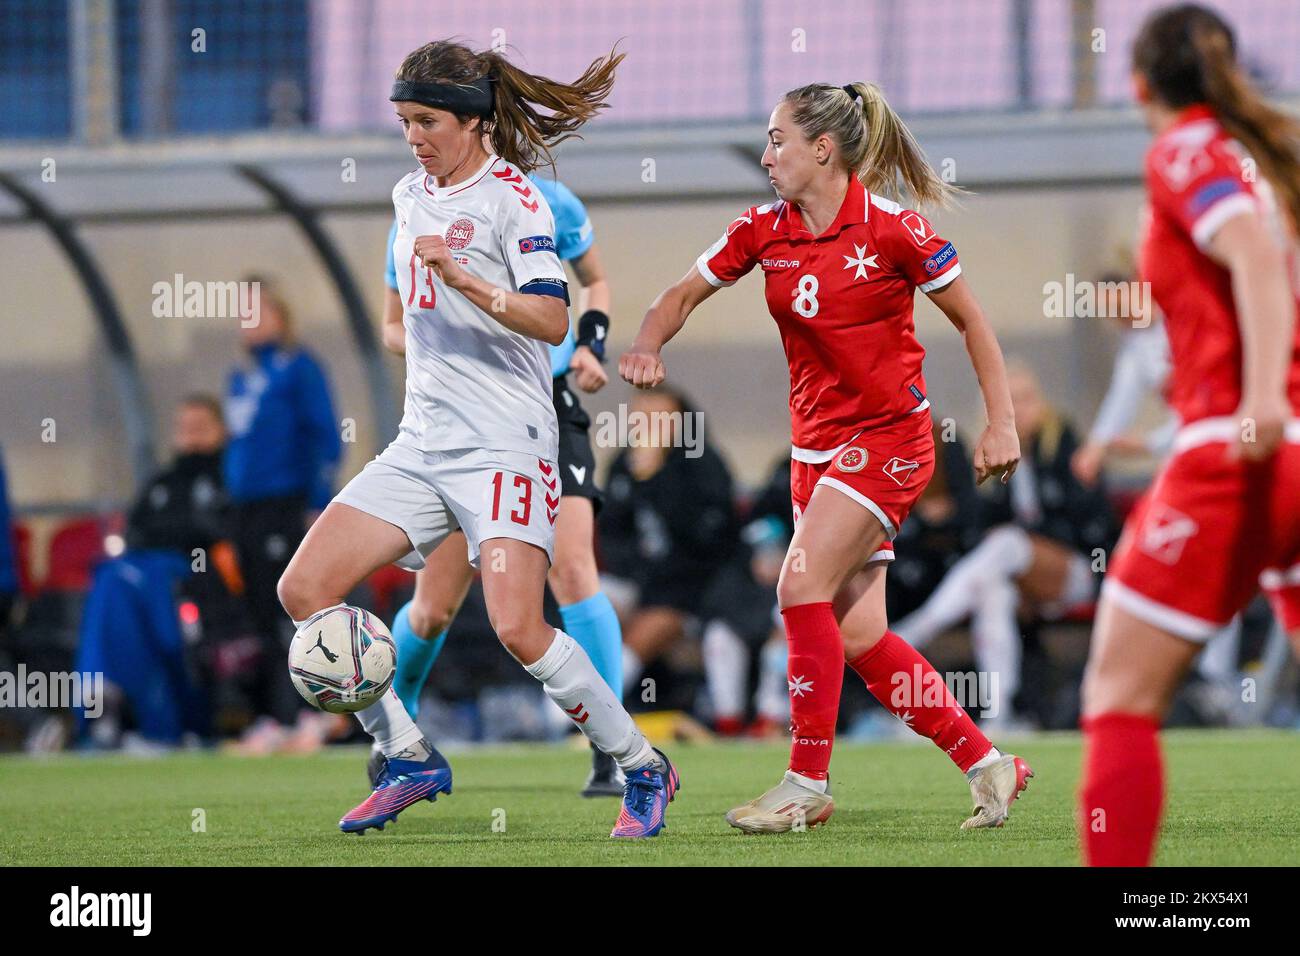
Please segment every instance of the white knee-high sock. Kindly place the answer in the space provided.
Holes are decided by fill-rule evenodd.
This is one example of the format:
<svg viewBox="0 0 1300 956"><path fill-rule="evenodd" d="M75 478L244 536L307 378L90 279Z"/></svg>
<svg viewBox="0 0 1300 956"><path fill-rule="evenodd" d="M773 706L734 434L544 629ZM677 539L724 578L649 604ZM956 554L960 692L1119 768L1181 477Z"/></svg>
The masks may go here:
<svg viewBox="0 0 1300 956"><path fill-rule="evenodd" d="M748 674L749 654L744 642L727 623L721 620L712 620L705 629L702 638L702 649L706 680L715 717L739 718L744 716L746 682Z"/></svg>
<svg viewBox="0 0 1300 956"><path fill-rule="evenodd" d="M412 719L394 690L390 688L382 697L369 707L356 714L365 731L373 737L376 747L382 751L386 757L400 759L423 759L422 753L415 753L415 745L423 738L423 734Z"/></svg>
<svg viewBox="0 0 1300 956"><path fill-rule="evenodd" d="M893 630L914 647L921 648L939 634L959 623L974 612L984 590L999 581L1008 581L1024 573L1032 559L1032 545L1026 532L1015 526L1002 526L991 531L977 547L957 562L948 572L936 590L921 607L895 624Z"/></svg>
<svg viewBox="0 0 1300 956"><path fill-rule="evenodd" d="M972 640L977 669L986 674L996 675L997 700L993 702L997 711L989 717L1008 718L1012 716L1012 701L1018 689L1021 669L1022 643L1016 616L1020 593L1012 581L1003 579L985 585L978 598L972 618Z"/></svg>
<svg viewBox="0 0 1300 956"><path fill-rule="evenodd" d="M613 757L624 771L630 771L657 760L650 745L613 692L599 675L586 653L569 635L556 629L553 643L538 661L526 666L526 670L542 683L545 693L564 710L597 748Z"/></svg>

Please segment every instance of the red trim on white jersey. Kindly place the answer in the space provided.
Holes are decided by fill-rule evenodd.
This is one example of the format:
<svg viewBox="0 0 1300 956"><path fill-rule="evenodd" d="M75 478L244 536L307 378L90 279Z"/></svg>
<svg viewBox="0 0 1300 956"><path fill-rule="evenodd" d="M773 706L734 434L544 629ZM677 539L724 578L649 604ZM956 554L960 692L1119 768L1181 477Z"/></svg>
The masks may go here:
<svg viewBox="0 0 1300 956"><path fill-rule="evenodd" d="M423 180L424 189L429 195L441 200L457 195L475 185L484 178L491 169L501 160L494 154L490 154L487 162L472 180L458 187L436 187L430 188L429 181L432 175L426 174ZM451 190L445 193L441 190Z"/></svg>

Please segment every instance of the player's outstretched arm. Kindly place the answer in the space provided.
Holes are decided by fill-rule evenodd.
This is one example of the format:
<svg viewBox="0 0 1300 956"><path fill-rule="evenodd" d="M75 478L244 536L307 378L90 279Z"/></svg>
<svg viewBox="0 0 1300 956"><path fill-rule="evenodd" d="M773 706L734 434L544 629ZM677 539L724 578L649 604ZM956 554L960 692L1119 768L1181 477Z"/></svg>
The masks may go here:
<svg viewBox="0 0 1300 956"><path fill-rule="evenodd" d="M688 273L658 296L648 310L632 345L620 359L619 370L621 378L639 388L650 388L661 384L667 374L660 356L660 350L684 325L690 313L717 290L700 273L697 268L693 267Z"/></svg>
<svg viewBox="0 0 1300 956"><path fill-rule="evenodd" d="M1231 272L1233 293L1242 340L1242 398L1238 416L1241 426L1240 440L1231 448L1232 455L1258 461L1269 457L1282 441L1285 424L1292 413L1286 395L1286 380L1292 351L1278 344L1293 342L1296 317L1286 258L1258 215L1237 215L1225 222L1210 239L1208 253Z"/></svg>
<svg viewBox="0 0 1300 956"><path fill-rule="evenodd" d="M978 485L991 476L999 476L1005 484L1016 469L1020 456L1020 450L1002 353L994 332L964 277L960 277L929 294L930 299L939 307L962 335L985 401L988 424L975 446L973 460Z"/></svg>
<svg viewBox="0 0 1300 956"><path fill-rule="evenodd" d="M382 339L384 347L395 354L405 355L405 339L403 317L403 310L400 294L392 288L386 288L383 312L382 329Z"/></svg>

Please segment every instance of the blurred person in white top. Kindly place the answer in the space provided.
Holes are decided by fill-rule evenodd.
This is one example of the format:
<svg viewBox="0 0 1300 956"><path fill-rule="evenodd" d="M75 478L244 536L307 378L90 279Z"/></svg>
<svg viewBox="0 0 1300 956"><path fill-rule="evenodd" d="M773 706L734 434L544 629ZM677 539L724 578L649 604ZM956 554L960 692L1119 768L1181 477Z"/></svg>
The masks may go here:
<svg viewBox="0 0 1300 956"><path fill-rule="evenodd" d="M1122 276L1111 274L1101 279L1106 305L1105 313L1120 330L1120 338L1108 387L1086 441L1073 456L1071 466L1077 478L1086 485L1095 484L1106 461L1111 457L1149 454L1161 456L1170 449L1178 419L1170 411L1163 424L1143 436L1129 432L1148 398L1163 391L1170 369L1169 345L1163 322L1152 304L1143 301L1142 296L1120 294L1122 286L1132 291L1137 285L1136 281L1127 282Z"/></svg>

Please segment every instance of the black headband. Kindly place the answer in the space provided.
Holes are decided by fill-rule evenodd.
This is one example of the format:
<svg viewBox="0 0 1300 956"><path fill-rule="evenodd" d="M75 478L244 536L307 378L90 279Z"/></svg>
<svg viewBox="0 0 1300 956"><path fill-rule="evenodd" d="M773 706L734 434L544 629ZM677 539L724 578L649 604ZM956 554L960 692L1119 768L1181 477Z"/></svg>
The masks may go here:
<svg viewBox="0 0 1300 956"><path fill-rule="evenodd" d="M461 84L428 83L399 80L394 82L389 99L394 102L412 101L460 115L471 115L489 118L493 112L493 97L490 77L485 76L469 83Z"/></svg>

